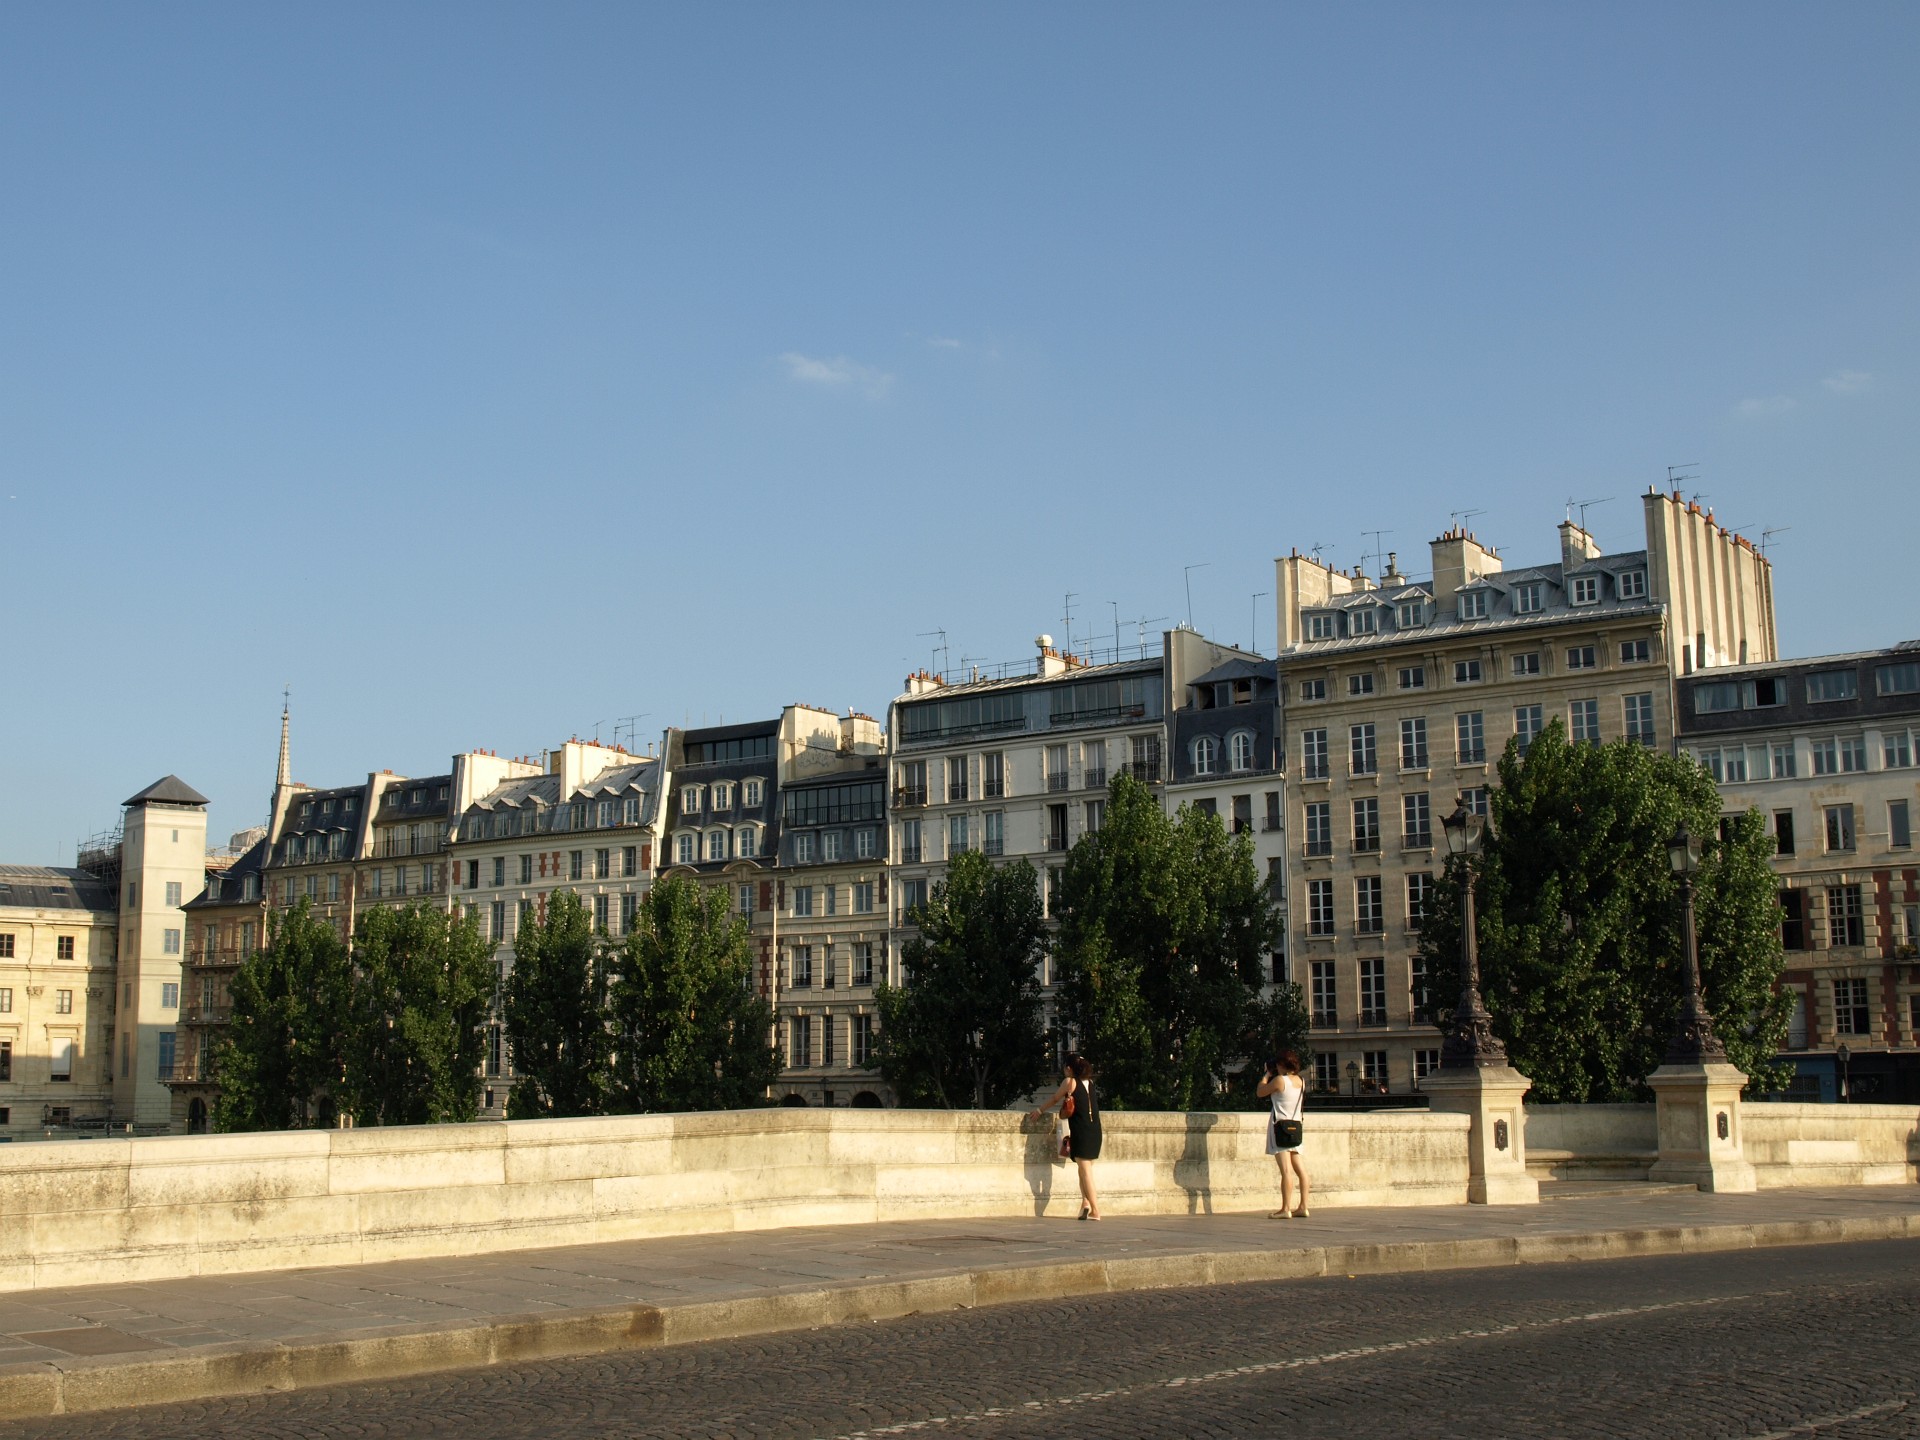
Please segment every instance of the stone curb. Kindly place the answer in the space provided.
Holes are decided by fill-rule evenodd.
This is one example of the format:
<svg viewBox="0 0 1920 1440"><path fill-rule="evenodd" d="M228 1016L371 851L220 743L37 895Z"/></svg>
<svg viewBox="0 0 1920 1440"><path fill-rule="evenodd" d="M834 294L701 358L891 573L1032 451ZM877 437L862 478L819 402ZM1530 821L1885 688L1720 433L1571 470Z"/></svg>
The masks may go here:
<svg viewBox="0 0 1920 1440"><path fill-rule="evenodd" d="M436 1372L608 1353L903 1317L912 1314L1094 1294L1344 1275L1381 1274L1718 1252L1766 1247L1920 1237L1920 1212L1886 1217L1625 1229L1554 1235L1297 1247L1263 1251L1198 1251L1180 1255L1062 1262L671 1305L638 1304L426 1327L401 1326L349 1331L325 1339L222 1343L177 1351L0 1365L0 1420L16 1420L418 1376Z"/></svg>

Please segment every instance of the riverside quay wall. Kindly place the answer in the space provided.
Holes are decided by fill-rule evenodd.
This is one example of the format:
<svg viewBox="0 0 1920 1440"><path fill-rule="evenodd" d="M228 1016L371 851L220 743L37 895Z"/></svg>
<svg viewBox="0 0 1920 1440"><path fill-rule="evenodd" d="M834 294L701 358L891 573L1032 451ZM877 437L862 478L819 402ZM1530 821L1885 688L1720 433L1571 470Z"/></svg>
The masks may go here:
<svg viewBox="0 0 1920 1440"><path fill-rule="evenodd" d="M97 1140L0 1146L0 1290L353 1263L796 1225L1077 1214L1078 1187L1072 1167L1057 1161L1057 1129L1010 1112L768 1110L344 1130ZM1265 1153L1265 1114L1107 1112L1097 1177L1103 1208L1118 1214L1197 1214L1268 1209L1277 1203L1276 1165ZM1464 1204L1468 1188L1467 1116L1400 1111L1310 1116L1304 1152L1317 1206Z"/></svg>

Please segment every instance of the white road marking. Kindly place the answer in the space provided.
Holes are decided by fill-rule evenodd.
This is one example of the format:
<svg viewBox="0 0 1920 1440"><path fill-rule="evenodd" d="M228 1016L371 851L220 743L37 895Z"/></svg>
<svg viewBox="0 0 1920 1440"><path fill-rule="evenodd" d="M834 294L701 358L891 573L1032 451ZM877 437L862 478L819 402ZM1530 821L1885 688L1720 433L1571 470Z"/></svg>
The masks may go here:
<svg viewBox="0 0 1920 1440"><path fill-rule="evenodd" d="M1913 1397L1909 1396L1839 1414L1813 1419L1788 1429L1772 1431L1751 1440L1789 1440L1793 1437L1813 1435L1824 1429L1850 1422L1906 1409L1912 1402Z"/></svg>

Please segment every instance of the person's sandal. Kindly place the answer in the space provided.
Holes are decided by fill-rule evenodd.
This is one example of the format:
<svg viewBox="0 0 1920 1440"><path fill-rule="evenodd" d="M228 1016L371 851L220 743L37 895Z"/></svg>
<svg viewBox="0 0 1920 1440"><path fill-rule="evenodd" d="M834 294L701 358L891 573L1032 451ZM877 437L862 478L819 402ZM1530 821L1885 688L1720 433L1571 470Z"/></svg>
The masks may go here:
<svg viewBox="0 0 1920 1440"><path fill-rule="evenodd" d="M1292 1214L1289 1210L1282 1209L1269 1213L1269 1219L1283 1218L1292 1219Z"/></svg>
<svg viewBox="0 0 1920 1440"><path fill-rule="evenodd" d="M1303 1206L1294 1213L1297 1218L1309 1218L1310 1212L1307 1207Z"/></svg>

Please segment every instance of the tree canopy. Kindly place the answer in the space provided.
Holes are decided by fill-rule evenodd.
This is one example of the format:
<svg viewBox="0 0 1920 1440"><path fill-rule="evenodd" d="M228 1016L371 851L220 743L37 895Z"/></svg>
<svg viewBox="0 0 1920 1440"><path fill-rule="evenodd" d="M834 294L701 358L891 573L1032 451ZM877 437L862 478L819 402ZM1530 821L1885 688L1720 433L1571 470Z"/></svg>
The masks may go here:
<svg viewBox="0 0 1920 1440"><path fill-rule="evenodd" d="M496 975L488 946L473 920L454 916L430 904L416 903L397 908L377 907L363 912L355 936L345 1075L345 1106L360 1124L414 1124L471 1120L479 1112L481 1036Z"/></svg>
<svg viewBox="0 0 1920 1440"><path fill-rule="evenodd" d="M606 1011L608 986L607 939L596 933L587 909L572 891L558 890L549 895L544 915L523 918L514 941L514 967L505 990L504 1017L517 1077L509 1105L510 1119L590 1115L604 1113L611 1043Z"/></svg>
<svg viewBox="0 0 1920 1440"><path fill-rule="evenodd" d="M761 1105L778 1074L779 1058L771 1039L772 1009L752 989L752 951L746 922L730 911L724 890L706 889L683 876L669 876L652 886L622 947L609 1001L612 1027L610 1109L621 1112L731 1109Z"/></svg>
<svg viewBox="0 0 1920 1440"><path fill-rule="evenodd" d="M1722 835L1720 796L1709 774L1691 759L1658 753L1628 740L1606 745L1570 745L1556 720L1523 752L1512 742L1499 763L1500 786L1490 791L1491 829L1475 867L1482 996L1514 1065L1532 1079L1534 1097L1545 1102L1605 1102L1648 1098L1644 1078L1660 1065L1684 991L1681 891L1668 859L1668 841L1682 825L1705 845L1694 887L1703 993L1730 1058L1761 1088L1776 1081L1790 1000L1776 989L1783 962L1771 841L1757 813L1730 818ZM1460 990L1459 862L1451 862L1422 926L1421 950L1433 976L1434 1020L1445 1022Z"/></svg>
<svg viewBox="0 0 1920 1440"><path fill-rule="evenodd" d="M219 1090L212 1118L220 1131L285 1130L330 1123L339 1103L344 1069L351 976L350 953L331 923L314 915L304 897L293 909L270 916L266 947L243 961L230 984L233 1014L213 1058Z"/></svg>
<svg viewBox="0 0 1920 1440"><path fill-rule="evenodd" d="M875 999L881 1022L873 1063L908 1104L955 1108L1001 1108L1034 1090L1046 1074L1047 1054L1039 971L1047 940L1037 872L1024 858L998 867L980 851L957 855L916 916L918 932L902 949L905 986L880 985Z"/></svg>
<svg viewBox="0 0 1920 1440"><path fill-rule="evenodd" d="M1230 1072L1275 1038L1274 1025L1291 1024L1281 1009L1262 1019L1256 1010L1266 959L1279 933L1278 906L1255 866L1250 836L1229 836L1217 816L1188 805L1170 819L1153 791L1123 774L1112 781L1103 827L1079 840L1066 860L1058 941L1061 1018L1103 1078L1108 1102L1117 1107L1184 1110L1214 1106Z"/></svg>

